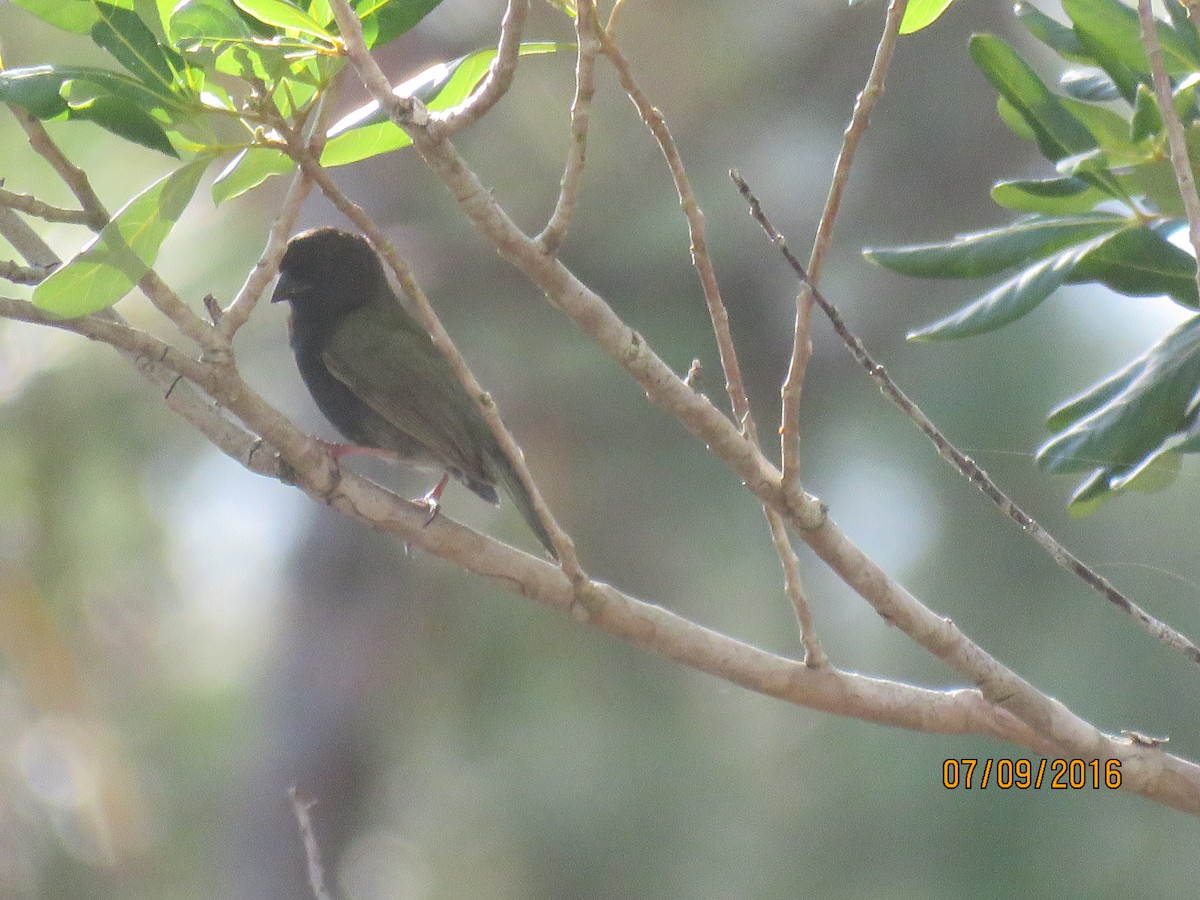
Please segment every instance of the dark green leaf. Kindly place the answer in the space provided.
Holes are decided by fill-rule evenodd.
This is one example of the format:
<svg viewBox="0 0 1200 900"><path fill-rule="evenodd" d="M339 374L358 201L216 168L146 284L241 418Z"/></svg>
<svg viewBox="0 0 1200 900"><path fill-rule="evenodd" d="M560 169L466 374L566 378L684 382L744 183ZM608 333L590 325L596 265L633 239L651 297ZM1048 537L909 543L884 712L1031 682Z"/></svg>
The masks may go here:
<svg viewBox="0 0 1200 900"><path fill-rule="evenodd" d="M1063 284L1080 258L1093 245L1089 242L1081 247L1074 247L1034 264L1015 277L1001 284L985 295L952 315L907 334L908 340L919 341L951 340L972 336L999 328L1029 313Z"/></svg>
<svg viewBox="0 0 1200 900"><path fill-rule="evenodd" d="M1102 241L1082 257L1069 278L1069 283L1099 282L1124 295L1138 297L1167 295L1178 303L1193 309L1200 307L1200 298L1197 294L1195 258L1147 227L1123 229Z"/></svg>
<svg viewBox="0 0 1200 900"><path fill-rule="evenodd" d="M96 0L95 7L100 18L93 26L90 33L93 41L113 55L122 66L149 88L169 98L176 85L177 74L184 69L182 61L173 51L164 49L157 38L134 11Z"/></svg>
<svg viewBox="0 0 1200 900"><path fill-rule="evenodd" d="M13 5L22 8L55 27L75 34L86 35L99 17L91 0L12 0Z"/></svg>
<svg viewBox="0 0 1200 900"><path fill-rule="evenodd" d="M1124 227L1127 221L1124 217L1108 213L1058 218L1026 218L997 229L961 235L948 242L895 248L869 248L863 251L869 260L899 273L916 277L947 278L971 278L992 275L1032 259L1036 259Z"/></svg>
<svg viewBox="0 0 1200 900"><path fill-rule="evenodd" d="M63 95L67 92L65 85L75 82L97 95L110 94L124 99L144 110L163 109L167 98L123 73L94 67L65 65L61 66L40 66L0 71L0 100L21 106L40 118L51 118L67 111L67 102ZM59 98L57 102L52 99L56 94Z"/></svg>
<svg viewBox="0 0 1200 900"><path fill-rule="evenodd" d="M65 318L80 317L111 306L129 293L153 264L163 241L188 204L210 159L202 158L185 165L156 182L129 201L83 250L39 285L33 293L33 304L48 313Z"/></svg>
<svg viewBox="0 0 1200 900"><path fill-rule="evenodd" d="M1038 450L1038 464L1050 472L1073 472L1101 466L1133 468L1143 461L1172 435L1187 428L1189 409L1200 385L1200 317L1192 317L1160 341L1118 376L1111 378L1094 391L1104 399L1092 411L1052 438ZM1113 395L1111 390L1118 383L1122 389Z"/></svg>
<svg viewBox="0 0 1200 900"><path fill-rule="evenodd" d="M71 105L69 118L90 121L125 139L176 158L178 155L164 130L155 119L144 112L136 105L120 97L109 95L93 98L79 105Z"/></svg>
<svg viewBox="0 0 1200 900"><path fill-rule="evenodd" d="M1110 400L1125 390L1141 373L1144 366L1144 358L1139 358L1114 374L1052 410L1047 419L1047 427L1051 432L1061 431L1071 424L1081 419L1107 404Z"/></svg>
<svg viewBox="0 0 1200 900"><path fill-rule="evenodd" d="M1000 205L1022 212L1062 216L1082 213L1095 208L1097 204L1109 198L1106 194L1077 177L1060 177L1051 179L1001 181L994 186L991 192L992 199Z"/></svg>
<svg viewBox="0 0 1200 900"><path fill-rule="evenodd" d="M353 5L363 23L364 37L368 37L367 46L373 48L383 46L395 38L410 31L443 0L408 0L404 3L393 0L356 0Z"/></svg>
<svg viewBox="0 0 1200 900"><path fill-rule="evenodd" d="M1017 111L1033 131L1040 149L1047 158L1053 161L1095 148L1096 142L1087 128L1065 109L1060 102L1022 58L1005 42L992 35L981 34L971 38L970 51L975 63L996 89Z"/></svg>

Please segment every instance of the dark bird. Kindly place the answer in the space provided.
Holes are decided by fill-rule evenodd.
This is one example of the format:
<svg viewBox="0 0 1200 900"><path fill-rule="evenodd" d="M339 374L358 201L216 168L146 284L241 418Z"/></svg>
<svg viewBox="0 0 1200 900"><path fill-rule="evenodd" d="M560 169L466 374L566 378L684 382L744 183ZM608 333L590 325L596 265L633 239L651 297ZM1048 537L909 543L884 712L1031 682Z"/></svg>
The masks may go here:
<svg viewBox="0 0 1200 900"><path fill-rule="evenodd" d="M498 504L497 484L503 487L545 549L554 557L554 546L535 512L531 498L476 405L424 328L403 306L387 281L381 260L362 236L331 228L321 228L293 236L282 259L272 302L286 301L291 304L290 343L303 380L320 411L352 445L330 445L335 456L372 452L414 467L442 472L441 482L423 499L433 511L450 475L489 503Z"/></svg>

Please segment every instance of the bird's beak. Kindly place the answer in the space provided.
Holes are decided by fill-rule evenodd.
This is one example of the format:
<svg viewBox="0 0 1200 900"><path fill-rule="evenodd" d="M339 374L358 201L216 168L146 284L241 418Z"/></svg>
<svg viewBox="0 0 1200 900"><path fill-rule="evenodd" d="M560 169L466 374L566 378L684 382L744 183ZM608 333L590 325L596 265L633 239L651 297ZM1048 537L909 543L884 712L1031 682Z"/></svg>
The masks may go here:
<svg viewBox="0 0 1200 900"><path fill-rule="evenodd" d="M302 297L311 290L311 285L307 282L286 271L281 273L271 298L272 303L284 301L294 301Z"/></svg>

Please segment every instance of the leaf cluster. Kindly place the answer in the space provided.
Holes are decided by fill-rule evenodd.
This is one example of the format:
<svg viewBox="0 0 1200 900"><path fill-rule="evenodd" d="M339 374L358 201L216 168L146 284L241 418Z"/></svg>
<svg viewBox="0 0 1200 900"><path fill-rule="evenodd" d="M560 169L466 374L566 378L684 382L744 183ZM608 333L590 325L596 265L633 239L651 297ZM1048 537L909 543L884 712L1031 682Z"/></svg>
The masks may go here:
<svg viewBox="0 0 1200 900"><path fill-rule="evenodd" d="M328 0L13 0L14 4L59 29L88 37L111 56L117 67L50 64L0 70L0 101L45 121L90 122L123 139L182 161L180 167L130 199L95 238L35 289L33 303L51 314L73 318L101 310L123 298L152 267L162 243L194 195L207 169L219 160L227 161L211 186L214 203L234 198L296 167L282 132L311 135L317 106L345 62L344 50ZM346 116L326 133L320 164L338 167L408 145L409 137L372 103ZM396 88L397 95L417 98L432 110L452 108L469 98L485 77L497 51L488 48L428 67ZM352 0L369 48L380 47L415 27L442 0ZM561 44L523 44L522 54L554 52Z"/></svg>
<svg viewBox="0 0 1200 900"><path fill-rule="evenodd" d="M1044 179L1001 181L990 193L997 204L1020 214L1011 224L930 244L865 250L868 259L899 273L925 278L970 279L1003 276L999 283L952 314L909 333L911 341L953 340L989 332L1028 314L1064 284L1098 283L1129 297L1165 297L1190 310L1200 309L1194 257L1171 241L1187 225L1136 11L1118 0L1062 0L1070 24L1064 24L1026 3L1017 3L1015 13L1027 30L1069 64L1054 91L1010 45L994 35L974 35L969 46L973 61L996 90L999 116L1014 133L1034 143L1056 171ZM1047 424L1053 435L1038 451L1039 465L1051 472L1088 472L1070 501L1073 514L1085 514L1124 488L1158 489L1178 470L1180 454L1200 450L1200 317L1193 317L1121 370L1050 413ZM1180 0L1165 0L1169 19L1156 23L1176 111L1184 127L1193 161L1200 150L1200 36Z"/></svg>

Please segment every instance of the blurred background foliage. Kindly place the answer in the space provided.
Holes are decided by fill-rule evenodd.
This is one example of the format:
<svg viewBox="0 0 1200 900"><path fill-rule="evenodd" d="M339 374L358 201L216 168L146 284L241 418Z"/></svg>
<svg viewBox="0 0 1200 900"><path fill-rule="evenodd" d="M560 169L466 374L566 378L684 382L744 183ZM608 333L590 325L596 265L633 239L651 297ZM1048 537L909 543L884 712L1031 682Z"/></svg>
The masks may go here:
<svg viewBox="0 0 1200 900"><path fill-rule="evenodd" d="M1193 888L1196 822L1135 797L1099 791L947 791L940 785L944 758L1027 755L987 740L913 734L788 707L638 652L353 525L284 486L251 476L192 434L115 353L45 329L0 322L0 897L298 898L309 894L287 786L317 800L313 814L331 878L348 898L1170 896ZM1029 454L1044 439L1043 412L1145 348L1180 320L1175 306L1074 287L1002 332L953 344L907 345L904 333L963 305L962 285L904 280L861 260L860 247L934 240L1001 221L986 192L997 179L1043 174L1030 149L997 120L993 91L967 58L968 34L985 30L1007 38L1052 81L1056 63L998 4L965 3L901 45L847 198L822 285L905 389L1044 524L1151 611L1193 635L1200 631L1194 514L1200 495L1194 460L1167 494L1122 496L1086 521L1066 517L1072 480L1037 471ZM761 512L731 476L478 240L412 153L341 168L336 176L410 259L479 378L493 392L590 573L711 626L786 654L799 647ZM1102 728L1170 735L1172 752L1200 755L1195 672L1067 576L960 479L882 399L819 321L803 410L805 481L854 539L907 586L1025 677ZM811 240L844 124L869 66L883 17L879 4L630 2L620 35L645 90L668 117L696 188L763 435L774 431L796 287L725 177L737 165L797 249ZM699 357L715 399L722 380L678 205L657 148L602 63L582 203L563 258L681 373ZM505 101L457 144L522 226L537 227L551 209L565 152L573 66L567 56L526 59ZM284 185L273 184L214 210L201 193L165 246L158 270L188 299L232 297L257 255ZM885 624L809 556L804 574L823 642L837 664L873 674L947 687L959 680ZM378 57L394 79L493 41L502 3L450 0ZM238 338L239 367L256 387L318 434L331 438L295 375L281 311L263 305ZM113 209L172 163L85 126L53 130ZM0 2L0 48L9 67L99 54ZM8 116L0 119L0 170L8 188L68 202ZM452 488L447 513L530 548L533 541L509 506L495 511ZM569 26L551 8L535 6L526 39L570 40ZM45 236L66 257L85 239L81 229L51 225ZM346 224L316 196L301 225ZM370 470L409 495L429 487L417 477ZM119 305L129 319L159 327L136 295Z"/></svg>

